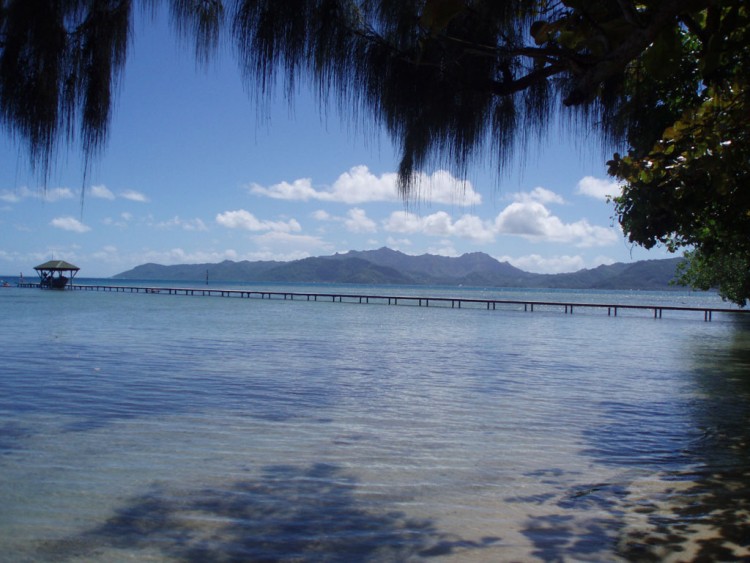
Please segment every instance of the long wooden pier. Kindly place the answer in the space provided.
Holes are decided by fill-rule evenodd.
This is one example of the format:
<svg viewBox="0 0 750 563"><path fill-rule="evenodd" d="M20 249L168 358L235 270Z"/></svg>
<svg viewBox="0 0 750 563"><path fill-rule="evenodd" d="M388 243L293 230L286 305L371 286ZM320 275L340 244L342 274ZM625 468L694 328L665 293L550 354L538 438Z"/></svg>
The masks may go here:
<svg viewBox="0 0 750 563"><path fill-rule="evenodd" d="M647 305L525 300L491 299L460 297L452 297L339 293L320 293L233 289L181 287L102 285L75 285L67 285L66 290L158 294L193 296L210 296L244 298L318 301L367 304L376 303L391 305L409 305L423 307L436 306L452 308L480 308L490 310L509 308L531 312L538 310L555 310L572 315L576 309L607 311L608 316L618 316L618 311L641 311L653 313L653 318L662 319L664 311L703 313L703 320L710 323L714 313L737 315L750 314L750 309L681 306L673 305ZM17 287L32 288L39 288L39 283L20 283Z"/></svg>

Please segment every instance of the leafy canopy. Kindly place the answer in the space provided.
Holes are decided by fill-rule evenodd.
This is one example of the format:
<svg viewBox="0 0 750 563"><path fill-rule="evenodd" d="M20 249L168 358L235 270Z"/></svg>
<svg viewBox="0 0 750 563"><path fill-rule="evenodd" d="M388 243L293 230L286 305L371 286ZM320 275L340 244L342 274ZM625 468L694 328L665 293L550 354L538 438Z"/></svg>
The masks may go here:
<svg viewBox="0 0 750 563"><path fill-rule="evenodd" d="M731 271L747 279L748 269L735 266L749 258L747 197L742 190L748 167L747 130L748 10L743 0L73 0L0 0L0 123L28 147L32 162L46 173L59 144L80 144L86 164L105 145L113 98L126 59L136 5L148 11L167 4L178 35L193 41L197 62L206 63L225 34L234 43L241 71L250 87L261 96L271 96L280 77L290 97L301 82L313 88L324 104L332 101L355 117L383 125L401 150L400 183L404 197L413 195L412 174L430 164L449 164L460 175L475 161L490 155L501 169L529 142L543 135L555 114L568 115L572 122L599 133L603 143L628 149L609 163L611 172L625 187L615 202L616 214L631 241L645 245L666 244L672 251L686 246L696 259L684 278L701 286L722 284ZM748 291L723 291L727 297L743 303Z"/></svg>
<svg viewBox="0 0 750 563"><path fill-rule="evenodd" d="M750 136L747 125L750 114L750 9L741 2L723 2L697 14L677 31L676 48L691 55L680 58L684 69L679 81L662 95L651 109L644 108L643 118L660 122L655 138L645 136L630 143L631 148L626 156L615 155L609 163L609 173L625 181L623 192L615 201L616 214L630 240L648 248L661 243L673 251L686 247L688 260L681 277L682 282L702 289L717 287L724 298L744 306L750 296ZM688 87L679 90L680 83Z"/></svg>

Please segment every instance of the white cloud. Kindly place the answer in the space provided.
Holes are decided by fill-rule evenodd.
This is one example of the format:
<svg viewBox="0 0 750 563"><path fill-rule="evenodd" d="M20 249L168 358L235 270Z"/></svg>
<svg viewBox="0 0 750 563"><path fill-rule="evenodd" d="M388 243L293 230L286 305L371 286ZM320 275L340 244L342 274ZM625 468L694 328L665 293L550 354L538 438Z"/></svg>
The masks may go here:
<svg viewBox="0 0 750 563"><path fill-rule="evenodd" d="M298 179L291 182L283 182L266 187L253 183L248 187L251 193L276 199L302 201L312 200L353 204L381 201L401 201L402 198L397 189L397 173L387 173L377 176L370 172L367 166L362 165L353 167L339 176L332 186L320 190L313 187L311 178ZM461 205L475 205L481 203L481 196L474 191L470 182L459 180L446 171L437 171L431 175L419 174L415 177L415 189L420 199L431 202Z"/></svg>
<svg viewBox="0 0 750 563"><path fill-rule="evenodd" d="M74 218L69 216L64 217L60 217L53 219L50 223L53 227L72 232L83 233L92 229Z"/></svg>
<svg viewBox="0 0 750 563"><path fill-rule="evenodd" d="M169 220L158 223L154 227L162 229L180 228L187 231L208 231L208 229L203 221L199 218L191 219L181 219L178 215Z"/></svg>
<svg viewBox="0 0 750 563"><path fill-rule="evenodd" d="M184 230L191 231L208 231L208 229L204 222L199 218L195 218L188 220L183 220L180 225Z"/></svg>
<svg viewBox="0 0 750 563"><path fill-rule="evenodd" d="M312 217L317 220L323 222L335 222L342 223L349 232L356 233L370 233L377 232L377 225L375 221L369 218L363 209L355 207L349 210L346 216L335 216L323 210L318 210L312 213Z"/></svg>
<svg viewBox="0 0 750 563"><path fill-rule="evenodd" d="M616 262L611 257L600 255L587 262L579 255L567 255L547 257L543 257L537 254L531 254L524 256L517 257L505 256L496 256L495 258L501 262L506 261L516 267L529 272L547 274L552 274L574 272L579 271L585 268L595 268L602 265L610 265Z"/></svg>
<svg viewBox="0 0 750 563"><path fill-rule="evenodd" d="M422 220L417 215L403 211L395 211L383 222L384 229L389 232L404 233L410 234L420 232L422 229Z"/></svg>
<svg viewBox="0 0 750 563"><path fill-rule="evenodd" d="M122 271L147 262L169 265L177 264L218 263L227 260L237 261L241 260L258 261L290 261L327 253L333 249L326 243L316 238L278 232L269 232L253 238L252 240L261 243L258 249L241 253L231 248L220 250L187 250L179 247L161 250L149 249L135 253L124 253L120 250L103 248L95 254L101 259L97 261L116 264L117 271ZM50 258L41 255L37 262L43 261ZM0 250L0 261L3 257Z"/></svg>
<svg viewBox="0 0 750 563"><path fill-rule="evenodd" d="M361 203L375 201L392 201L400 199L397 188L397 175L393 173L386 173L378 177L371 173L366 166L356 166L341 175L333 184L331 193L333 200L348 203Z"/></svg>
<svg viewBox="0 0 750 563"><path fill-rule="evenodd" d="M587 176L578 181L576 193L602 200L606 200L608 196L614 197L619 195L622 189L621 185L616 182L604 179L599 179L591 176Z"/></svg>
<svg viewBox="0 0 750 563"><path fill-rule="evenodd" d="M468 206L479 205L482 201L481 194L475 192L471 183L467 180L461 180L444 170L439 170L430 175L422 173L418 174L415 180L415 189L419 198L424 201L453 205Z"/></svg>
<svg viewBox="0 0 750 563"><path fill-rule="evenodd" d="M124 228L128 226L129 222L133 220L133 215L128 212L124 212L120 214L119 219L114 219L110 217L106 217L101 221L104 225L117 227Z"/></svg>
<svg viewBox="0 0 750 563"><path fill-rule="evenodd" d="M302 178L291 183L285 182L275 184L267 188L254 183L249 186L250 192L255 194L283 200L306 201L313 199L317 199L326 200L324 193L318 192L312 187L311 179L307 178Z"/></svg>
<svg viewBox="0 0 750 563"><path fill-rule="evenodd" d="M286 222L280 221L271 221L259 220L251 213L243 209L233 211L229 211L216 215L216 222L227 228L240 229L251 231L297 232L301 230L301 226L294 218Z"/></svg>
<svg viewBox="0 0 750 563"><path fill-rule="evenodd" d="M134 190L125 190L116 195L110 189L103 185L93 185L90 189L90 195L96 198L110 200L114 200L119 197L120 198L136 202L143 203L149 202L150 200L146 195L141 192Z"/></svg>
<svg viewBox="0 0 750 563"><path fill-rule="evenodd" d="M53 202L65 199L70 199L74 197L73 191L68 188L55 188L51 189L43 190L40 198L47 202Z"/></svg>
<svg viewBox="0 0 750 563"><path fill-rule="evenodd" d="M567 255L550 257L545 258L537 254L532 254L527 256L515 257L504 256L495 258L501 262L506 261L518 268L528 272L548 274L564 273L577 271L585 268L585 261L580 255L572 256Z"/></svg>
<svg viewBox="0 0 750 563"><path fill-rule="evenodd" d="M427 253L435 255L453 257L459 256L458 252L448 240L442 240L440 246L435 247L435 246L428 247Z"/></svg>
<svg viewBox="0 0 750 563"><path fill-rule="evenodd" d="M298 235L287 232L279 231L270 231L257 236L253 237L253 241L266 256L276 256L276 260L290 260L303 258L323 253L332 251L333 246L329 243L316 236L304 235Z"/></svg>
<svg viewBox="0 0 750 563"><path fill-rule="evenodd" d="M535 242L551 242L575 244L580 247L602 246L614 243L619 239L617 229L590 225L587 220L583 219L570 223L566 223L552 213L540 200L559 203L563 199L552 192L539 188L524 195L516 194L516 200L500 212L494 221L486 221L475 215L465 214L454 220L448 213L441 211L425 216L421 216L404 211L393 212L383 222L384 229L389 233L417 234L444 237L457 237L482 243L490 243L499 235L513 235L522 237Z"/></svg>
<svg viewBox="0 0 750 563"><path fill-rule="evenodd" d="M313 212L311 216L315 219L319 221L328 221L332 220L332 216L327 212L324 210L315 210L317 211Z"/></svg>
<svg viewBox="0 0 750 563"><path fill-rule="evenodd" d="M349 210L347 214L348 218L344 222L345 227L349 232L358 233L369 233L378 231L377 230L376 222L367 217L365 211L359 208L354 208Z"/></svg>
<svg viewBox="0 0 750 563"><path fill-rule="evenodd" d="M150 262L168 265L174 264L215 263L227 260L237 260L238 254L234 249L228 249L221 251L200 251L202 250L188 252L178 247L162 251L151 250L133 255L128 258L128 262L132 264L141 264L145 262Z"/></svg>
<svg viewBox="0 0 750 563"><path fill-rule="evenodd" d="M113 192L103 185L95 185L91 187L90 192L91 196L97 198L101 199L114 200L115 196Z"/></svg>
<svg viewBox="0 0 750 563"><path fill-rule="evenodd" d="M275 261L286 262L310 257L311 253L297 249L292 249L286 252L282 251L275 251L269 248L265 248L260 250L251 252L244 255L243 259L254 261ZM325 252L329 251L327 246ZM319 254L321 253L316 251L315 254Z"/></svg>
<svg viewBox="0 0 750 563"><path fill-rule="evenodd" d="M562 196L552 191L542 187L536 187L530 192L521 192L513 194L513 199L518 202L524 202L535 201L544 204L556 203L561 204L566 203Z"/></svg>
<svg viewBox="0 0 750 563"><path fill-rule="evenodd" d="M459 236L459 237L479 242L490 242L495 239L491 224L482 220L474 215L465 214L454 223L451 233Z"/></svg>
<svg viewBox="0 0 750 563"><path fill-rule="evenodd" d="M426 234L437 236L446 236L451 234L453 230L453 221L451 216L447 212L441 211L420 218L420 230Z"/></svg>
<svg viewBox="0 0 750 563"><path fill-rule="evenodd" d="M391 232L408 234L419 233L435 236L455 236L480 242L491 242L494 238L492 225L475 216L466 214L454 221L448 213L441 211L422 217L403 211L397 211L392 213L383 223L385 230Z"/></svg>
<svg viewBox="0 0 750 563"><path fill-rule="evenodd" d="M498 234L518 235L533 241L544 241L566 243L573 243L580 247L599 246L611 244L617 241L618 237L613 229L591 225L584 219L571 223L564 223L561 219L553 215L541 202L531 200L524 202L517 201L506 207L497 217L495 221L495 229Z"/></svg>
<svg viewBox="0 0 750 563"><path fill-rule="evenodd" d="M0 200L10 203L17 203L24 199L34 198L47 202L54 202L65 199L70 199L74 197L74 193L68 188L57 188L32 190L25 186L14 191L4 190L0 193Z"/></svg>
<svg viewBox="0 0 750 563"><path fill-rule="evenodd" d="M143 193L133 190L127 190L120 193L120 197L131 201L144 203L150 200Z"/></svg>

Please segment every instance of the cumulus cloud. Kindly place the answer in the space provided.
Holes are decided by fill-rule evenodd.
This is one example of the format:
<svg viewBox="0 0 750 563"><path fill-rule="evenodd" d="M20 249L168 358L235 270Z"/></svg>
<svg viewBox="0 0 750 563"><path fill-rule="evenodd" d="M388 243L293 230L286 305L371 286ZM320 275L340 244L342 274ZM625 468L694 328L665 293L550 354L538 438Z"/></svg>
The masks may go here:
<svg viewBox="0 0 750 563"><path fill-rule="evenodd" d="M315 219L319 221L328 221L332 220L332 216L327 212L324 210L315 210L317 211L313 212L311 216Z"/></svg>
<svg viewBox="0 0 750 563"><path fill-rule="evenodd" d="M148 197L142 193L134 190L127 190L120 193L120 197L131 201L144 203L149 201Z"/></svg>
<svg viewBox="0 0 750 563"><path fill-rule="evenodd" d="M303 178L288 182L282 182L266 187L254 183L249 186L250 193L283 200L308 201L312 200L353 204L382 201L398 201L402 199L397 189L397 173L387 173L377 176L370 171L366 165L356 166L341 174L331 186L316 190L310 178ZM415 177L415 189L420 198L430 202L460 205L476 205L481 203L481 195L475 192L470 182L457 179L448 172L440 170L431 175L419 174Z"/></svg>
<svg viewBox="0 0 750 563"><path fill-rule="evenodd" d="M104 185L93 185L90 190L90 196L101 199L114 200L116 195Z"/></svg>
<svg viewBox="0 0 750 563"><path fill-rule="evenodd" d="M287 221L273 221L259 220L251 213L241 208L240 210L230 211L218 214L216 218L217 223L227 228L254 231L295 232L301 231L301 226L294 218Z"/></svg>
<svg viewBox="0 0 750 563"><path fill-rule="evenodd" d="M532 254L527 256L515 257L504 256L495 258L502 262L506 261L518 268L528 272L548 274L554 274L578 271L585 268L585 260L579 255L572 256L567 255L548 257L543 257L538 254Z"/></svg>
<svg viewBox="0 0 750 563"><path fill-rule="evenodd" d="M600 179L590 176L586 176L579 181L577 185L576 193L605 201L608 196L613 197L618 196L622 189L621 185L613 181L604 179Z"/></svg>
<svg viewBox="0 0 750 563"><path fill-rule="evenodd" d="M56 228L72 232L83 233L92 229L75 218L68 216L55 218L50 223L50 225Z"/></svg>
<svg viewBox="0 0 750 563"><path fill-rule="evenodd" d="M249 186L250 193L261 195L276 199L299 201L307 201L311 199L328 200L329 195L324 192L318 192L313 188L311 179L305 178L296 180L291 183L285 181L266 187L254 183Z"/></svg>
<svg viewBox="0 0 750 563"><path fill-rule="evenodd" d="M475 192L471 183L467 180L461 180L444 170L439 170L430 175L419 173L415 180L415 189L419 198L425 201L452 205L469 206L482 204L481 194Z"/></svg>
<svg viewBox="0 0 750 563"><path fill-rule="evenodd" d="M562 198L553 192L540 187L530 192L514 194L515 201L503 209L493 221L486 221L475 215L466 214L455 220L448 213L441 211L425 216L420 216L404 211L396 211L383 221L383 227L388 233L421 234L443 237L457 237L483 243L491 242L499 235L510 235L519 236L534 242L551 242L575 244L580 247L602 246L612 244L618 240L618 232L614 229L591 225L585 218L568 224L552 213L543 202L562 203Z"/></svg>
<svg viewBox="0 0 750 563"><path fill-rule="evenodd" d="M347 218L344 222L346 229L350 232L359 233L377 232L377 227L375 221L367 217L365 211L359 208L353 208L348 211Z"/></svg>
<svg viewBox="0 0 750 563"><path fill-rule="evenodd" d="M614 230L590 224L584 219L571 223L565 223L558 217L554 215L541 202L532 200L524 202L517 201L506 207L497 217L495 221L495 229L498 234L517 235L533 241L544 241L566 243L573 243L580 247L600 246L615 243L618 239Z"/></svg>
<svg viewBox="0 0 750 563"><path fill-rule="evenodd" d="M395 211L382 223L387 232L408 234L419 233L435 236L455 236L480 242L489 242L495 239L491 223L486 222L475 216L466 214L454 221L448 213L441 211L423 217L403 211Z"/></svg>
<svg viewBox="0 0 750 563"><path fill-rule="evenodd" d="M542 187L536 187L530 192L521 192L513 194L513 199L518 202L526 202L533 201L545 204L555 203L564 205L565 201L562 196L552 191Z"/></svg>
<svg viewBox="0 0 750 563"><path fill-rule="evenodd" d="M422 229L423 224L421 218L414 214L403 211L395 211L383 222L384 229L389 232L412 234L413 233L419 233Z"/></svg>
<svg viewBox="0 0 750 563"><path fill-rule="evenodd" d="M364 210L360 208L352 208L347 212L346 216L339 216L333 215L323 210L318 210L311 214L313 218L321 222L340 223L350 232L355 233L370 233L377 232L377 225L375 221L369 218Z"/></svg>

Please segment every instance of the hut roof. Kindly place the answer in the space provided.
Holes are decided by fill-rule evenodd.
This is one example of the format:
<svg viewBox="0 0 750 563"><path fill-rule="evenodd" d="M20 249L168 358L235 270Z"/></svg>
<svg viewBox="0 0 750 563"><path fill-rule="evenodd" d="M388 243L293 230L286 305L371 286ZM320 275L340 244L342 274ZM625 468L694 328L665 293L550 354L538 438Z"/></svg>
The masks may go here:
<svg viewBox="0 0 750 563"><path fill-rule="evenodd" d="M65 261L61 260L52 260L34 267L35 270L65 271L77 271L81 269L78 267Z"/></svg>

